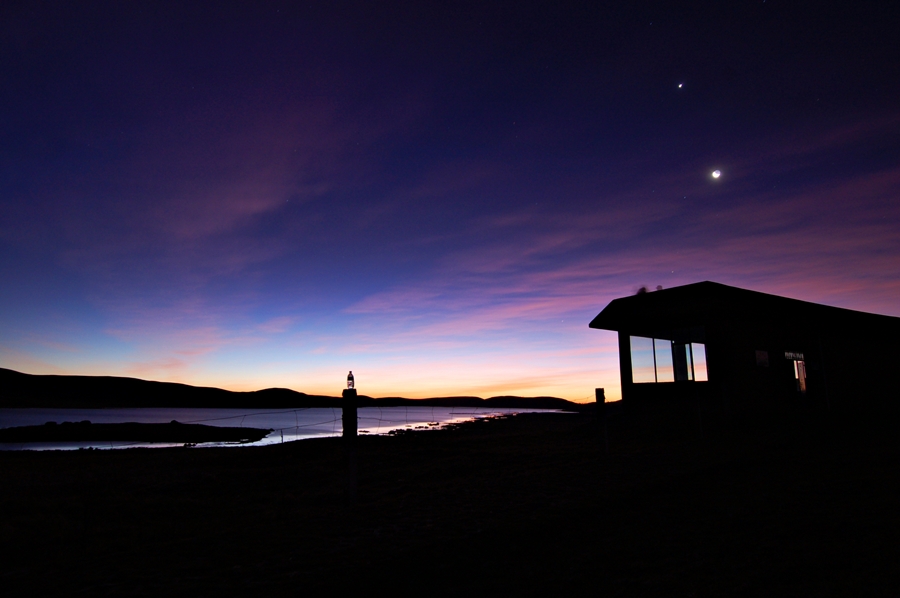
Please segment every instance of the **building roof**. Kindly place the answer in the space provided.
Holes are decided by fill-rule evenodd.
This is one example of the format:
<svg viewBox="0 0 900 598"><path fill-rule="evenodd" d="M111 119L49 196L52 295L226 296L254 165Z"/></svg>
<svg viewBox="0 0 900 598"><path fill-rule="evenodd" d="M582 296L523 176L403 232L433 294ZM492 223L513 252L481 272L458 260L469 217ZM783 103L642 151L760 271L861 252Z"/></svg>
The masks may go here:
<svg viewBox="0 0 900 598"><path fill-rule="evenodd" d="M633 334L651 336L661 329L702 327L714 322L731 320L751 324L757 322L769 325L782 325L824 328L878 328L895 333L900 332L900 318L855 311L748 290L708 281L615 299L589 323L590 328L629 332Z"/></svg>

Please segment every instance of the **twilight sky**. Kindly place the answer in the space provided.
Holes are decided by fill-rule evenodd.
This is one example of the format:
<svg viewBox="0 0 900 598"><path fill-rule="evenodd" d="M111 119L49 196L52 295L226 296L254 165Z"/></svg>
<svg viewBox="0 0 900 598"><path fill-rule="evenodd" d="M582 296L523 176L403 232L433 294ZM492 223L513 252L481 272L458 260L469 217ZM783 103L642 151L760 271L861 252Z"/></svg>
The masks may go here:
<svg viewBox="0 0 900 598"><path fill-rule="evenodd" d="M900 15L892 4L759 1L706 3L412 2L79 3L5 2L0 10L0 366L30 373L121 375L243 390L277 386L335 395L352 368L360 391L374 396L553 395L575 400L592 399L595 386L619 396L615 334L588 329L588 322L611 300L646 287L669 287L705 280L900 317Z"/></svg>

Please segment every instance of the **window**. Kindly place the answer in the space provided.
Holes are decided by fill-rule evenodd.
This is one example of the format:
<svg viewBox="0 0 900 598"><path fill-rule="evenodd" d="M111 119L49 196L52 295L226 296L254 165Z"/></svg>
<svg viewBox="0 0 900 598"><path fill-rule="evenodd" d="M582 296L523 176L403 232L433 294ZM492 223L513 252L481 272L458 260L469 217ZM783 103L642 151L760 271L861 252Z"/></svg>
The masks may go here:
<svg viewBox="0 0 900 598"><path fill-rule="evenodd" d="M701 343L679 343L668 340L631 336L630 341L632 369L632 382L637 383L649 383L683 381L708 381L707 373L705 345Z"/></svg>
<svg viewBox="0 0 900 598"><path fill-rule="evenodd" d="M668 340L654 339L656 362L656 382L675 382L673 363L672 342Z"/></svg>
<svg viewBox="0 0 900 598"><path fill-rule="evenodd" d="M638 383L652 383L656 382L654 349L653 344L653 338L636 337L632 336L630 340L631 344L632 370L633 382Z"/></svg>
<svg viewBox="0 0 900 598"><path fill-rule="evenodd" d="M797 391L805 395L807 388L807 380L805 360L804 354L801 352L785 352L785 358L793 361L795 379Z"/></svg>
<svg viewBox="0 0 900 598"><path fill-rule="evenodd" d="M693 378L696 381L708 381L707 364L705 348L705 345L701 343L691 343Z"/></svg>
<svg viewBox="0 0 900 598"><path fill-rule="evenodd" d="M673 360L675 379L677 381L689 381L693 380L693 374L691 365L692 360L690 344L678 343L673 343Z"/></svg>

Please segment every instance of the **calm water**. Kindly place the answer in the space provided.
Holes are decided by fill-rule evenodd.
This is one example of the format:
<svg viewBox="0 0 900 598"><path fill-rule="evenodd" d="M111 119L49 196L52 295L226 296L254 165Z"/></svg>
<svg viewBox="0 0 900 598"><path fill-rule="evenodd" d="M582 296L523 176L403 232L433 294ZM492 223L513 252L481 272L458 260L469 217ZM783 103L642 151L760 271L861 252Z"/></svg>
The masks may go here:
<svg viewBox="0 0 900 598"><path fill-rule="evenodd" d="M183 423L195 423L225 427L249 427L275 430L261 441L242 445L209 443L202 446L256 446L319 437L337 436L342 433L341 408L317 408L284 410L148 408L106 409L24 409L0 409L0 428L34 425L41 425L47 422L75 422L87 420L93 423L167 423L173 420ZM443 425L502 414L544 411L523 409L479 409L468 407L367 407L358 409L360 434L383 434L396 429L434 428ZM35 450L92 448L125 448L143 446L174 446L163 444L112 442L32 443L22 444L0 443L0 450Z"/></svg>

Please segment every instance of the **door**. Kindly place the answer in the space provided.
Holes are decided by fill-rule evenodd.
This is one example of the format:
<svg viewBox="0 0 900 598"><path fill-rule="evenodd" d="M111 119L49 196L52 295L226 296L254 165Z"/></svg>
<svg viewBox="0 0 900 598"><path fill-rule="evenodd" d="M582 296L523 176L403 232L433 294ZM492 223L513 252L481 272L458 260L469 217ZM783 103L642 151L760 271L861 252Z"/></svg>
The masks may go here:
<svg viewBox="0 0 900 598"><path fill-rule="evenodd" d="M797 387L797 391L802 394L805 394L807 389L806 384L806 375L805 360L801 359L794 359L793 362L795 379Z"/></svg>

